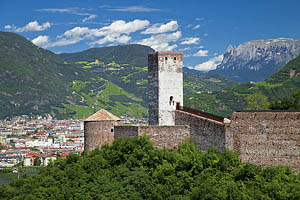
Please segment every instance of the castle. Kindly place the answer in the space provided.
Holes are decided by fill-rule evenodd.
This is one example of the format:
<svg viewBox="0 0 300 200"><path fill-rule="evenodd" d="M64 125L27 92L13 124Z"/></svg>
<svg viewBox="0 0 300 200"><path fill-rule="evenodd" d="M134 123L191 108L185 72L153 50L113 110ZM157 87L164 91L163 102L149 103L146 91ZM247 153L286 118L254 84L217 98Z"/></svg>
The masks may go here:
<svg viewBox="0 0 300 200"><path fill-rule="evenodd" d="M233 112L231 121L222 117L184 107L183 104L183 93L182 52L156 52L148 55L148 84L149 86L148 125L136 126L125 126L122 120L110 113L104 110L99 111L85 120L84 125L85 149L88 151L99 147L106 142L110 144L115 139L120 137L125 138L147 134L155 146L171 149L176 147L188 138L199 148L204 151L213 146L222 151L228 149L236 151L244 162L251 162L262 166L279 165L285 165L289 166L296 171L300 171L300 111L245 111Z"/></svg>

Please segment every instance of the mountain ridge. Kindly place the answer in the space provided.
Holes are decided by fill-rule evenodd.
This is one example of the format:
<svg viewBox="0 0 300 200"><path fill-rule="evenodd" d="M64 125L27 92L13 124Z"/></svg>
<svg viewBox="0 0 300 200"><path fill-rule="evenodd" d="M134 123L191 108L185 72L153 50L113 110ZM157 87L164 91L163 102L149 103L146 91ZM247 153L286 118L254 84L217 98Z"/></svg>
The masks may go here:
<svg viewBox="0 0 300 200"><path fill-rule="evenodd" d="M255 81L262 81L273 73L277 71L291 60L297 57L300 53L300 40L297 40L285 38L280 38L278 39L270 39L256 40L250 41L243 43L236 47L229 45L224 54L223 62L219 65L218 65L216 69L209 72L210 73L219 73L227 77L240 82Z"/></svg>

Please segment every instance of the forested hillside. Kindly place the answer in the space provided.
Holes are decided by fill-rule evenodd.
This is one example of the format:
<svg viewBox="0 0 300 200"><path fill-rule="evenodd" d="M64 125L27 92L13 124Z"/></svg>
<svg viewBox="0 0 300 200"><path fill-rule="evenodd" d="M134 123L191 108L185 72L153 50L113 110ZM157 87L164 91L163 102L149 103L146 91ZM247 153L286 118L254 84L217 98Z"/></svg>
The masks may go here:
<svg viewBox="0 0 300 200"><path fill-rule="evenodd" d="M55 54L50 51L39 48L23 37L17 34L4 32L0 32L0 114L0 118L17 115L26 114L30 114L51 113L50 106L65 103L73 103L79 100L72 96L72 93L70 87L73 80L87 80L90 78L94 77L94 75L85 71L80 67L76 65L67 64Z"/></svg>
<svg viewBox="0 0 300 200"><path fill-rule="evenodd" d="M231 87L228 87L222 90L218 91L212 92L211 96L215 97L216 101L220 102L228 111L233 111L238 110L247 109L248 105L246 98L248 96L258 94L265 96L268 102L272 102L278 99L281 99L285 97L291 97L295 92L300 91L300 56L291 61L285 66L278 71L273 74L264 81L260 82L250 82Z"/></svg>
<svg viewBox="0 0 300 200"><path fill-rule="evenodd" d="M93 48L83 51L75 53L63 53L58 55L63 59L68 62L72 62L85 61L92 62L96 60L96 59L100 60L105 63L103 64L108 64L112 62L115 62L121 64L126 64L141 67L147 66L147 57L144 56L150 53L155 51L151 48L147 46L135 44L130 44L132 45L123 45L108 47Z"/></svg>
<svg viewBox="0 0 300 200"><path fill-rule="evenodd" d="M147 199L216 199L220 200L233 199L300 199L300 175L295 173L286 167L274 167L264 168L247 163L242 163L235 152L226 150L222 153L212 147L207 153L202 152L192 144L188 143L181 144L177 150L169 151L165 149L154 148L149 139L144 137L116 140L111 146L105 145L101 148L88 153L84 152L82 156L72 154L65 158L61 158L40 171L38 175L26 176L0 187L0 199L6 200L19 199L27 199L34 200L51 199L55 200L68 199L88 200L97 199L128 199L132 200Z"/></svg>

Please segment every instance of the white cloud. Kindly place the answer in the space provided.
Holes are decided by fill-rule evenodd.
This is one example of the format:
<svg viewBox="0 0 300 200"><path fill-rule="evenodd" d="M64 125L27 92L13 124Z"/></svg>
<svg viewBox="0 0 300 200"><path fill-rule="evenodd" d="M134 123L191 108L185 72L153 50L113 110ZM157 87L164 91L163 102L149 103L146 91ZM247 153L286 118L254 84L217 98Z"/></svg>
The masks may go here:
<svg viewBox="0 0 300 200"><path fill-rule="evenodd" d="M46 47L48 45L49 41L49 37L47 36L41 36L43 35L39 36L32 40L32 44L33 43L38 46L42 47Z"/></svg>
<svg viewBox="0 0 300 200"><path fill-rule="evenodd" d="M12 29L14 27L11 25L5 25L4 28L7 29Z"/></svg>
<svg viewBox="0 0 300 200"><path fill-rule="evenodd" d="M58 41L48 44L47 47L62 46L73 44L77 43L85 39L94 40L88 44L92 45L110 43L119 43L124 44L128 43L131 39L130 34L139 30L145 29L150 23L148 20L141 20L137 19L132 21L127 22L120 20L114 22L107 26L102 27L97 29L90 29L87 27L75 27L72 29L65 31L65 33L57 37Z"/></svg>
<svg viewBox="0 0 300 200"><path fill-rule="evenodd" d="M89 15L89 16L83 19L82 22L87 22L85 21L91 20L97 17L97 15Z"/></svg>
<svg viewBox="0 0 300 200"><path fill-rule="evenodd" d="M119 43L124 44L128 43L131 39L131 37L126 35L108 35L103 38L97 41L90 43L92 45L98 44L101 45L107 43Z"/></svg>
<svg viewBox="0 0 300 200"><path fill-rule="evenodd" d="M205 47L201 45L202 46L196 47L199 49L203 49Z"/></svg>
<svg viewBox="0 0 300 200"><path fill-rule="evenodd" d="M175 20L171 21L165 24L155 24L148 28L146 30L141 33L143 34L153 34L164 33L177 30L178 29L178 25L177 21L173 21Z"/></svg>
<svg viewBox="0 0 300 200"><path fill-rule="evenodd" d="M87 27L76 27L70 30L65 31L65 33L61 36L57 37L60 38L64 37L62 36L73 37L78 37L88 34L92 34L93 30L97 30L95 29L90 29Z"/></svg>
<svg viewBox="0 0 300 200"><path fill-rule="evenodd" d="M83 12L81 11L87 10L91 10L89 9L75 7L71 8L62 8L64 9L58 8L54 8L42 9L38 9L35 11L43 12L60 13L67 13L76 15L81 16L88 16L84 18L83 17L82 22L85 22L93 19L97 17L97 15L89 13Z"/></svg>
<svg viewBox="0 0 300 200"><path fill-rule="evenodd" d="M71 13L75 11L77 9L73 8L68 8L64 9L58 8L48 8L46 9L38 9L35 11L46 12L52 12L56 13L54 12L65 13Z"/></svg>
<svg viewBox="0 0 300 200"><path fill-rule="evenodd" d="M175 44L171 45L170 43L172 42L176 42L182 36L181 31L177 31L177 32L166 34L162 34L152 35L151 37L143 39L137 42L139 44L150 46L154 49L158 51L171 51L177 47L177 45Z"/></svg>
<svg viewBox="0 0 300 200"><path fill-rule="evenodd" d="M64 46L77 43L82 40L84 39L79 37L74 37L72 38L63 38L55 42L51 43L50 43L47 45L45 46L48 47Z"/></svg>
<svg viewBox="0 0 300 200"><path fill-rule="evenodd" d="M101 28L99 31L105 33L115 33L122 34L120 33L127 34L141 30L147 27L150 23L148 20L142 20L136 19L136 20L126 23L126 22L122 20L118 20L112 23L111 25Z"/></svg>
<svg viewBox="0 0 300 200"><path fill-rule="evenodd" d="M182 39L185 40L180 43L181 44L198 44L200 39L201 38L193 37L190 37Z"/></svg>
<svg viewBox="0 0 300 200"><path fill-rule="evenodd" d="M201 28L200 27L199 23L198 25L194 26L193 29L194 30Z"/></svg>
<svg viewBox="0 0 300 200"><path fill-rule="evenodd" d="M223 58L223 55L219 55L219 56L214 57L207 61L203 63L199 64L194 67L188 67L190 68L201 71L208 71L216 69L217 65L218 65L222 62Z"/></svg>
<svg viewBox="0 0 300 200"><path fill-rule="evenodd" d="M195 56L200 57L204 57L208 56L208 50L200 50L196 53L192 55Z"/></svg>
<svg viewBox="0 0 300 200"><path fill-rule="evenodd" d="M191 49L191 47L185 47L187 48L182 48L178 50L180 51L186 51Z"/></svg>
<svg viewBox="0 0 300 200"><path fill-rule="evenodd" d="M204 20L203 16L202 18L195 18L196 21L203 21Z"/></svg>
<svg viewBox="0 0 300 200"><path fill-rule="evenodd" d="M30 22L26 25L24 27L18 28L13 25L7 25L6 24L5 29L11 29L17 32L21 32L34 31L42 31L47 29L51 27L51 24L48 22L46 22L40 25L37 21L33 21L31 22Z"/></svg>
<svg viewBox="0 0 300 200"><path fill-rule="evenodd" d="M129 12L148 12L161 11L161 9L151 8L144 7L142 6L136 6L120 7L116 7L114 8L108 5L103 5L105 6L100 6L100 8L104 8L104 9L112 11Z"/></svg>

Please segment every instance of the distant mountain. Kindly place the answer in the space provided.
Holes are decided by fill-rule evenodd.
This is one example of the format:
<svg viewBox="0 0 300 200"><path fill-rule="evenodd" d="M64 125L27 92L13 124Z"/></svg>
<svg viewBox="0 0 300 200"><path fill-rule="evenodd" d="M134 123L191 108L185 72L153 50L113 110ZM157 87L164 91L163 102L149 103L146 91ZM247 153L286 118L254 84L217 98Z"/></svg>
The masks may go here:
<svg viewBox="0 0 300 200"><path fill-rule="evenodd" d="M183 72L186 72L192 74L206 74L206 72L201 71L188 68L189 67L183 67Z"/></svg>
<svg viewBox="0 0 300 200"><path fill-rule="evenodd" d="M113 61L120 64L127 64L131 65L140 66L142 67L147 65L148 60L147 59L146 60L148 53L153 52L155 51L153 49L147 46L136 44L132 44L128 45L123 45L107 47L92 48L84 51L73 53L63 53L58 55L63 59L68 62L72 62L85 61L91 62L96 60L97 59L100 61L104 62L104 64L107 64L113 62Z"/></svg>
<svg viewBox="0 0 300 200"><path fill-rule="evenodd" d="M227 77L239 82L258 81L262 81L278 70L290 61L300 55L300 40L286 39L266 39L264 40L258 40L247 42L241 44L237 47L229 46L224 54L224 58L221 64L217 66L217 69L209 72L210 73L219 73Z"/></svg>

